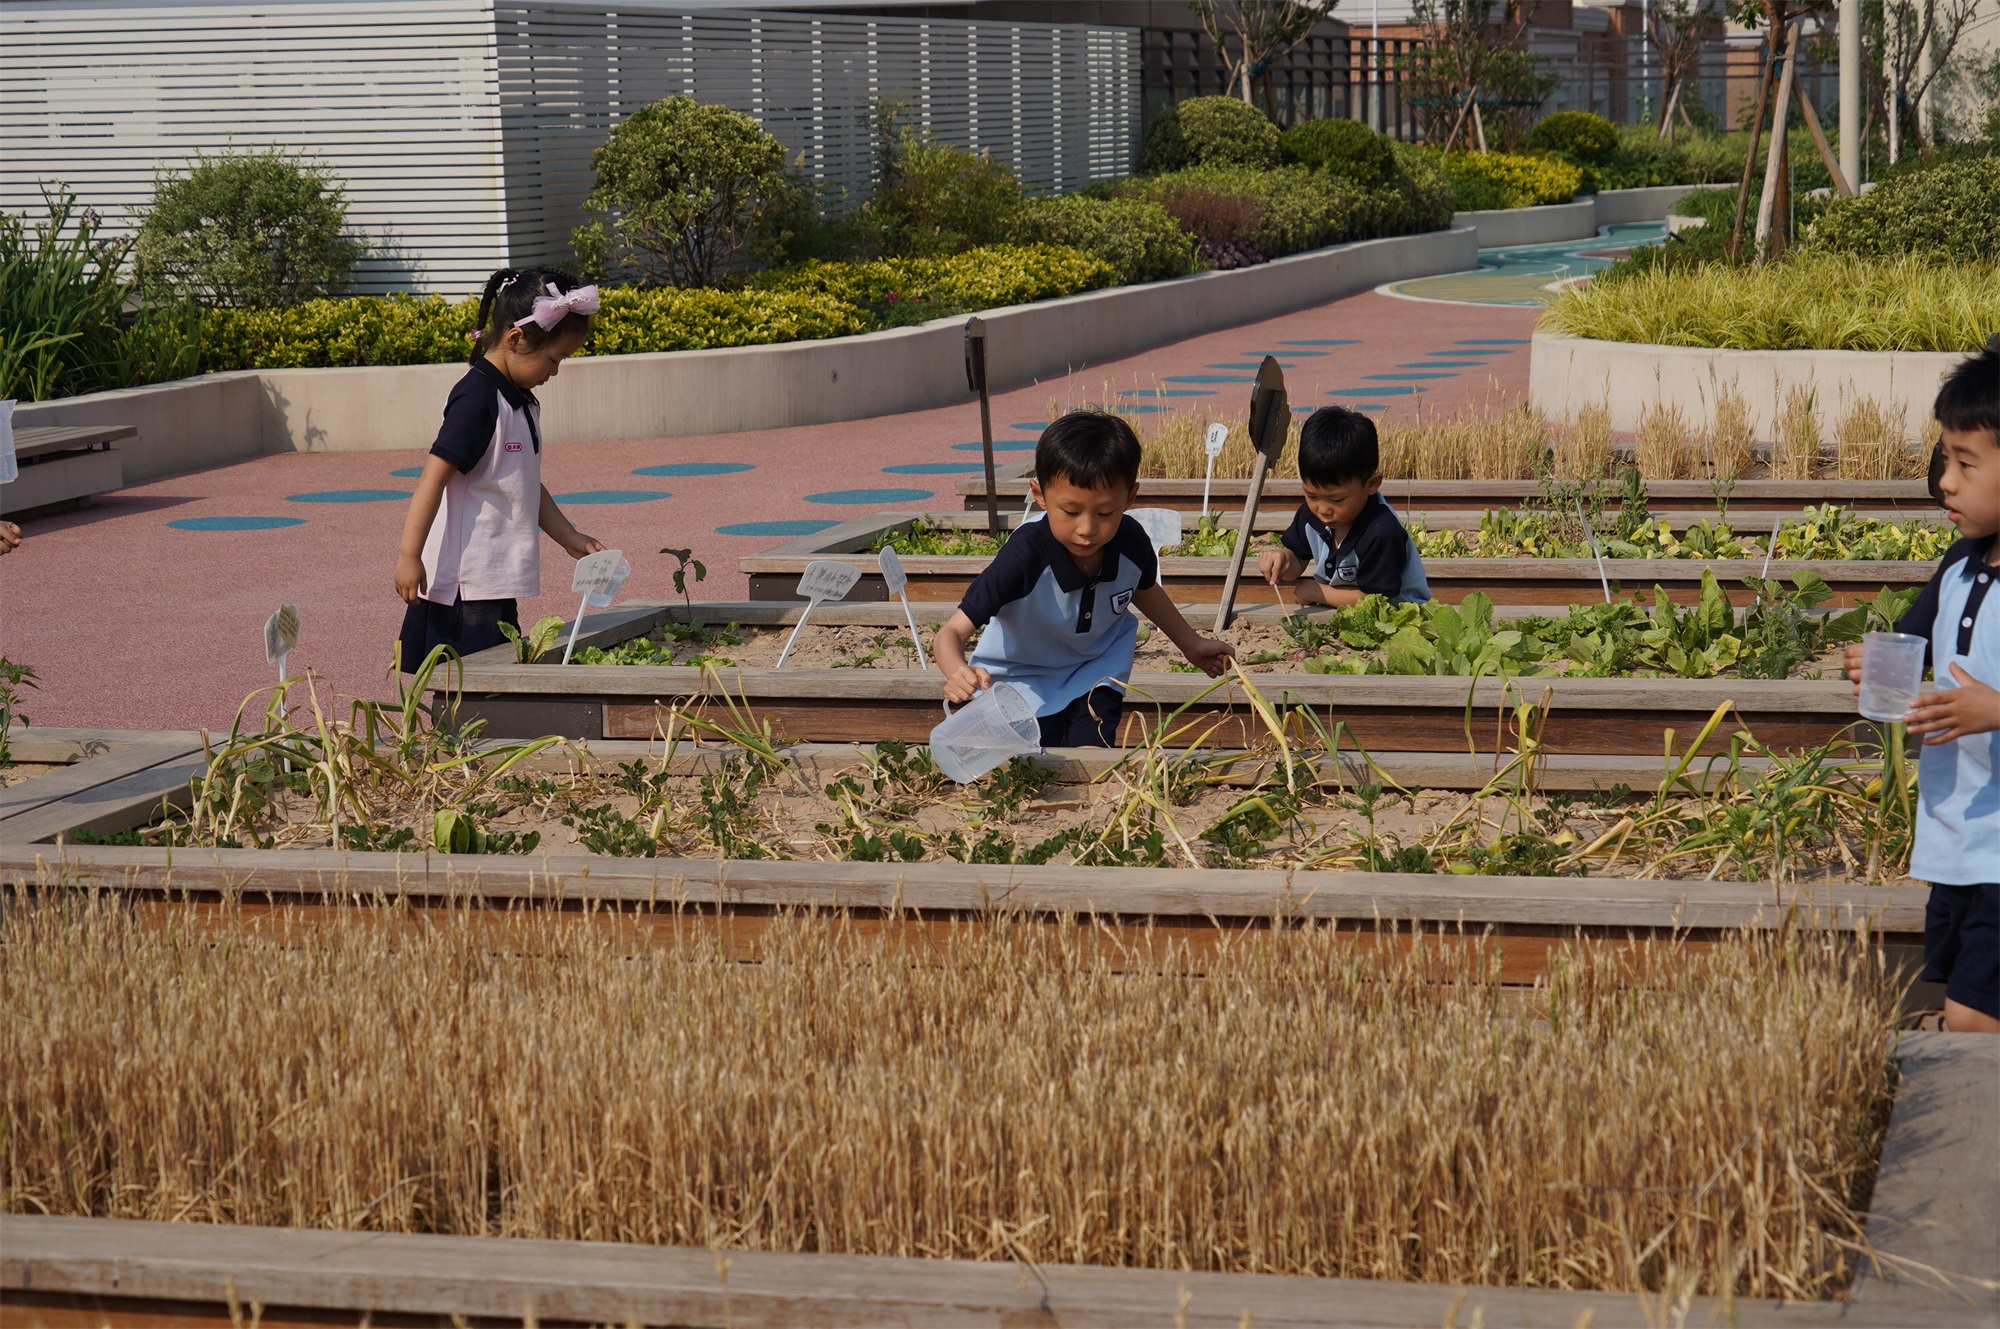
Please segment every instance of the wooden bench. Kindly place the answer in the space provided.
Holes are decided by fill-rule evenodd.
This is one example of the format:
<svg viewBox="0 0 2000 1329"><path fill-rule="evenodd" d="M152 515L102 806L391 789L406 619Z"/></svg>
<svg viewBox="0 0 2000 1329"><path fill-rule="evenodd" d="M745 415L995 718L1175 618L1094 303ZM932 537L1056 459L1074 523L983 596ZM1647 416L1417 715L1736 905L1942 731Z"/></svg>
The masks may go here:
<svg viewBox="0 0 2000 1329"><path fill-rule="evenodd" d="M87 506L96 495L123 487L122 458L113 442L137 435L136 427L120 425L16 428L14 435L18 474L16 480L0 486L0 514L13 517Z"/></svg>

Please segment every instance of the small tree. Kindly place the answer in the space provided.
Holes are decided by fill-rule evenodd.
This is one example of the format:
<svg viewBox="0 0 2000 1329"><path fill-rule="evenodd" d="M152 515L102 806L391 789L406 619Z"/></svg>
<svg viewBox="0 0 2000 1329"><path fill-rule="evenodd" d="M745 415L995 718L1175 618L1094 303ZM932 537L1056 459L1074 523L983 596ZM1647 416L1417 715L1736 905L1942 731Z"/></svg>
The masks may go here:
<svg viewBox="0 0 2000 1329"><path fill-rule="evenodd" d="M1708 0L1654 0L1649 10L1648 33L1660 64L1661 92L1656 131L1659 138L1672 139L1672 117L1678 107L1685 122L1693 123L1686 105L1689 74L1698 67L1703 39L1720 24Z"/></svg>
<svg viewBox="0 0 2000 1329"><path fill-rule="evenodd" d="M1318 22L1330 15L1339 0L1187 0L1231 70L1231 89L1239 88L1242 102L1251 103L1253 81L1265 75L1271 65L1301 42ZM1233 37L1237 48L1233 56L1229 51L1229 39ZM1267 83L1267 110L1274 114Z"/></svg>
<svg viewBox="0 0 2000 1329"><path fill-rule="evenodd" d="M324 167L274 151L196 157L183 175L164 170L157 175L154 202L142 215L134 249L135 270L143 285L217 307L268 307L340 294L368 245L346 231L347 202L342 184Z"/></svg>
<svg viewBox="0 0 2000 1329"><path fill-rule="evenodd" d="M793 190L785 175L786 149L746 114L676 96L649 105L618 124L591 159L598 179L584 206L608 216L609 224L596 220L576 229L572 241L581 267L593 275L615 267L629 268L647 282L687 286L716 286L741 256L760 244L772 222L792 204Z"/></svg>

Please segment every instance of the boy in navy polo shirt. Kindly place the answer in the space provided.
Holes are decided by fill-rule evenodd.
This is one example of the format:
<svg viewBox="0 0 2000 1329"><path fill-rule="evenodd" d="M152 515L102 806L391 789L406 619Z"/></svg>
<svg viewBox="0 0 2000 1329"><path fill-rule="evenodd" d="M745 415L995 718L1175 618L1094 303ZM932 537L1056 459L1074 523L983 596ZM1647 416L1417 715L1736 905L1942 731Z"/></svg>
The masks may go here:
<svg viewBox="0 0 2000 1329"><path fill-rule="evenodd" d="M2000 861L2000 649L2000 597L1987 594L2000 579L2000 376L2000 335L1981 353L1957 367L1943 384L1933 410L1943 430L1932 465L1932 489L1960 534L1915 605L1897 624L1898 631L1927 637L1936 689L1920 695L1905 719L1909 735L1924 737L1911 876L1932 883L1925 928L1925 979L1945 984L1944 1028L1954 1032L2000 1033L2000 885L1991 880ZM1859 679L1861 647L1847 647L1847 673Z"/></svg>
<svg viewBox="0 0 2000 1329"><path fill-rule="evenodd" d="M1317 409L1302 427L1297 464L1305 497L1282 539L1283 549L1267 551L1259 558L1259 574L1273 586L1298 579L1310 565L1315 568L1315 582L1295 591L1300 604L1353 605L1369 594L1381 594L1397 601L1424 601L1432 598L1415 545L1379 492L1383 479L1375 424L1363 414L1335 406Z"/></svg>
<svg viewBox="0 0 2000 1329"><path fill-rule="evenodd" d="M1158 583L1157 553L1143 527L1125 515L1136 495L1141 448L1129 424L1116 414L1076 410L1051 423L1037 443L1031 493L1045 515L1020 526L969 588L961 605L939 631L933 648L949 702L964 703L999 678L1020 689L1036 703L1043 747L1113 746L1123 698L1118 682L1131 673L1137 637L1136 609L1163 630L1188 659L1212 677L1223 673L1232 654L1227 644L1197 635ZM964 648L972 632L985 628L968 661Z"/></svg>

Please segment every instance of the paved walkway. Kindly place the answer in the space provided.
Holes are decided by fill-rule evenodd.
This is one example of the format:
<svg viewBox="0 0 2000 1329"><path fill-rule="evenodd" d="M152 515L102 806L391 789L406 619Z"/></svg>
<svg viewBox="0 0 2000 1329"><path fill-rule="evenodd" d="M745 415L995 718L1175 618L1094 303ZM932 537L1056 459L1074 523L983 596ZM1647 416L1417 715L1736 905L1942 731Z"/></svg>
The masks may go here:
<svg viewBox="0 0 2000 1329"><path fill-rule="evenodd" d="M304 627L293 670L311 668L343 695L386 695L389 651L403 611L390 585L396 545L418 452L276 455L134 486L79 512L28 522L26 544L0 562L0 654L35 667L42 681L24 709L37 724L224 729L246 696L274 680L262 654L261 624L280 601L297 603ZM698 598L744 598L738 557L872 510L959 508L953 483L979 468L977 403L970 399L950 407L847 423L703 437L557 446L545 460L545 480L580 527L632 556L635 568L623 598L671 598L673 561L654 551L691 545L710 570ZM1505 305L1443 304L1369 293L1289 315L1163 346L995 397L995 441L1003 456L1027 452L1053 410L1107 399L1143 418L1187 407L1241 415L1259 355L1279 353L1295 406L1341 401L1393 420L1480 404L1501 410L1525 398L1533 309ZM544 595L523 605L524 617L572 613L566 558L544 541Z"/></svg>

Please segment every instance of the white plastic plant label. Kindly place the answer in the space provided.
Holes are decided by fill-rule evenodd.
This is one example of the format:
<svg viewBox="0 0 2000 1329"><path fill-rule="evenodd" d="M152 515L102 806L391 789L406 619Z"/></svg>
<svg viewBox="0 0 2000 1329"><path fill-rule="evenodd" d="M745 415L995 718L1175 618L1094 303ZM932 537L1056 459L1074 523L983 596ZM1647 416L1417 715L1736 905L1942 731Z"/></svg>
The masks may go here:
<svg viewBox="0 0 2000 1329"><path fill-rule="evenodd" d="M584 597L589 607L604 608L610 605L633 569L620 550L610 549L591 554L577 561L573 575L572 592Z"/></svg>
<svg viewBox="0 0 2000 1329"><path fill-rule="evenodd" d="M1127 514L1144 528L1156 552L1181 543L1183 536L1182 514L1177 510L1151 507L1129 509Z"/></svg>
<svg viewBox="0 0 2000 1329"><path fill-rule="evenodd" d="M1226 444L1229 431L1227 424L1217 422L1210 425L1206 436L1205 445L1206 456L1212 460L1219 457Z"/></svg>
<svg viewBox="0 0 2000 1329"><path fill-rule="evenodd" d="M798 584L797 595L810 601L842 600L860 579L861 570L848 563L832 560L816 560L808 564Z"/></svg>
<svg viewBox="0 0 2000 1329"><path fill-rule="evenodd" d="M264 641L268 663L277 664L296 648L300 631L300 620L296 605L287 603L281 605L267 620L264 626Z"/></svg>
<svg viewBox="0 0 2000 1329"><path fill-rule="evenodd" d="M908 581L907 575L902 567L899 556L893 548L885 547L879 552L878 559L880 573L884 580L888 595L898 597L902 596Z"/></svg>

